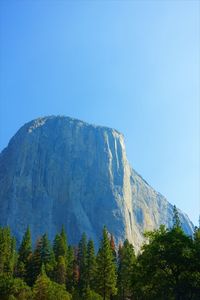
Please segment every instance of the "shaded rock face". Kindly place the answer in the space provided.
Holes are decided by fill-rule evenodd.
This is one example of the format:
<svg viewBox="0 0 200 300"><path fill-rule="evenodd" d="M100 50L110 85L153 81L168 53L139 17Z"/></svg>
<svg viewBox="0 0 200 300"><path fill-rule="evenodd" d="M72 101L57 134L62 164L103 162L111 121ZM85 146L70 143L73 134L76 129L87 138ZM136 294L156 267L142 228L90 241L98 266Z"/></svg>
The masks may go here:
<svg viewBox="0 0 200 300"><path fill-rule="evenodd" d="M70 243L74 244L78 242L83 231L93 239L97 246L104 225L114 234L117 243L127 238L139 249L143 241L143 231L156 228L161 224L172 225L172 206L165 198L150 187L130 166L127 159L123 135L115 130L104 127L90 125L81 121L66 117L55 116L36 119L24 125L11 140L8 146L0 155L0 225L9 225L19 241L22 237L28 224L31 228L34 240L40 235L47 232L51 240L64 224ZM193 225L185 214L180 213L180 218L186 233L191 234L193 229Z"/></svg>

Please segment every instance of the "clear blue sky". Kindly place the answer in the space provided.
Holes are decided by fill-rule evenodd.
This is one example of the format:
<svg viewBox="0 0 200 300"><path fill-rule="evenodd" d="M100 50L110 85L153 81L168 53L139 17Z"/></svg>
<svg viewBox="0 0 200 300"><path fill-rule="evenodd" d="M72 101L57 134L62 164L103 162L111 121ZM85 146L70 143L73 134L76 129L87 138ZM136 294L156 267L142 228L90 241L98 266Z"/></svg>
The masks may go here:
<svg viewBox="0 0 200 300"><path fill-rule="evenodd" d="M133 167L156 189L166 196L171 203L175 204L189 215L193 222L197 224L200 206L200 107L199 103L200 97L199 83L200 77L200 1L194 1L55 1L23 1L1 0L0 5L0 150L4 148L13 134L26 122L39 116L55 114L63 114L101 125L113 127L124 133L126 141L128 157Z"/></svg>

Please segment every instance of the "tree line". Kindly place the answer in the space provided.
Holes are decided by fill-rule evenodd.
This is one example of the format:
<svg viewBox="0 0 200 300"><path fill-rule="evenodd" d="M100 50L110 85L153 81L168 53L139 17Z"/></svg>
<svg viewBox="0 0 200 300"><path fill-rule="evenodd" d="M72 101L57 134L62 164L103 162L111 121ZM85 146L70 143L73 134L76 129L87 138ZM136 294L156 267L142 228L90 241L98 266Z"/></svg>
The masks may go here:
<svg viewBox="0 0 200 300"><path fill-rule="evenodd" d="M132 244L126 239L123 244L115 245L114 238L104 226L98 251L95 251L94 243L83 234L79 243L76 247L67 244L67 238L64 228L56 235L52 244L49 240L47 234L39 237L33 250L30 229L28 226L20 245L17 250L15 239L12 235L9 227L0 228L0 300L7 300L123 300L190 300L200 299L200 227L195 228L193 237L187 236L182 229L176 208L174 206L174 223L172 228L168 229L162 224L159 229L145 233L146 241L137 255Z"/></svg>

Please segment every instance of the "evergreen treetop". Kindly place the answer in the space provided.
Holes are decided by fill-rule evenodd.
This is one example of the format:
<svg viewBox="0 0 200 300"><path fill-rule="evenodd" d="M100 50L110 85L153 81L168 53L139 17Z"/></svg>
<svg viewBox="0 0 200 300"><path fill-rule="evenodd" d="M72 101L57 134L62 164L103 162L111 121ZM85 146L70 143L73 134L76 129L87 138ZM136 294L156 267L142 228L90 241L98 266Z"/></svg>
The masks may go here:
<svg viewBox="0 0 200 300"><path fill-rule="evenodd" d="M97 290L104 300L109 297L116 294L117 290L116 285L116 281L117 279L115 265L113 261L113 253L110 244L110 242L107 230L105 226L104 225L103 231L103 235L101 241L100 247L97 256L97 269L96 278Z"/></svg>

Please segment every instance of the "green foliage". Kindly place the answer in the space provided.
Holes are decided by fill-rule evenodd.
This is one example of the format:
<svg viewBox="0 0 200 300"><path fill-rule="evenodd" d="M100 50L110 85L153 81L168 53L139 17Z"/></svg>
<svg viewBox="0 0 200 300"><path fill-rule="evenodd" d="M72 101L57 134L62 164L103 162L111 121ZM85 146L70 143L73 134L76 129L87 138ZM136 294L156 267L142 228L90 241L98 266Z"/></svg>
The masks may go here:
<svg viewBox="0 0 200 300"><path fill-rule="evenodd" d="M39 238L32 253L31 248L31 235L28 227L17 254L15 247L15 241L10 232L10 228L0 228L0 300L81 300L103 300L114 299L123 300L127 299L142 300L200 300L200 227L195 228L193 237L188 237L181 228L177 211L174 209L174 225L171 229L167 229L162 225L159 229L145 234L147 241L136 258L133 246L126 240L116 253L113 237L109 238L106 228L104 228L101 243L96 257L92 239L87 243L86 235L82 236L78 248L67 245L66 235L63 228L54 241L54 252L46 234Z"/></svg>
<svg viewBox="0 0 200 300"><path fill-rule="evenodd" d="M113 253L110 244L110 242L106 228L104 226L103 232L103 236L101 242L101 243L97 256L97 263L96 282L96 286L97 290L104 300L117 293L116 282L117 278L115 270L115 266L113 257Z"/></svg>
<svg viewBox="0 0 200 300"><path fill-rule="evenodd" d="M103 300L102 296L96 293L95 291L88 288L87 288L85 292L81 298L81 300Z"/></svg>
<svg viewBox="0 0 200 300"><path fill-rule="evenodd" d="M193 294L195 293L193 286L194 275L192 270L193 242L191 238L185 235L181 228L177 226L169 230L166 229L162 226L159 230L155 230L154 232L149 234L149 244L144 245L142 254L139 255L138 260L137 270L135 274L133 274L133 293L143 299L195 299Z"/></svg>
<svg viewBox="0 0 200 300"><path fill-rule="evenodd" d="M173 227L176 228L180 228L181 226L181 224L178 211L175 205L173 207Z"/></svg>
<svg viewBox="0 0 200 300"><path fill-rule="evenodd" d="M27 281L31 286L34 283L41 270L42 264L44 264L46 272L47 272L48 276L53 277L53 273L55 265L55 260L54 253L51 246L50 242L49 242L47 234L45 234L40 238L38 239L36 245L35 249L33 253L30 257L30 261L29 265L27 269L28 277L28 281Z"/></svg>
<svg viewBox="0 0 200 300"><path fill-rule="evenodd" d="M27 272L28 272L28 276L27 280L28 284L33 285L37 277L40 273L42 265L41 253L42 245L42 238L38 238L38 239L36 243L35 249L33 253L30 258L30 261Z"/></svg>
<svg viewBox="0 0 200 300"><path fill-rule="evenodd" d="M117 264L117 256L115 244L114 239L114 237L111 233L110 242L110 246L112 250L113 255L114 263Z"/></svg>
<svg viewBox="0 0 200 300"><path fill-rule="evenodd" d="M35 283L33 289L33 300L71 300L71 296L65 289L64 285L61 285L54 282L50 280L46 274L44 268L42 268L42 270Z"/></svg>
<svg viewBox="0 0 200 300"><path fill-rule="evenodd" d="M13 285L14 279L10 276L2 273L0 276L0 299L5 300L3 299L7 300L11 293Z"/></svg>
<svg viewBox="0 0 200 300"><path fill-rule="evenodd" d="M11 291L12 295L17 299L22 300L30 300L32 297L32 292L30 287L22 280L18 278L15 278L13 284L12 290Z"/></svg>
<svg viewBox="0 0 200 300"><path fill-rule="evenodd" d="M54 273L54 278L57 283L62 284L66 284L66 273L67 275L66 261L64 257L63 256L59 256L57 260L57 261Z"/></svg>
<svg viewBox="0 0 200 300"><path fill-rule="evenodd" d="M49 241L48 238L47 234L44 234L42 237L40 253L41 261L41 263L45 265L45 269L46 271L48 276L53 277L53 272L56 262L55 263L55 258L53 250Z"/></svg>
<svg viewBox="0 0 200 300"><path fill-rule="evenodd" d="M86 275L87 287L90 289L94 290L95 288L95 278L97 265L96 262L96 258L95 253L94 244L92 240L89 240L88 244L87 245L87 260L86 265L87 263L86 271Z"/></svg>
<svg viewBox="0 0 200 300"><path fill-rule="evenodd" d="M0 228L0 273L13 274L14 269L16 262L17 257L16 253L15 244L15 240L11 235L10 229L7 227L3 228Z"/></svg>
<svg viewBox="0 0 200 300"><path fill-rule="evenodd" d="M23 264L27 265L29 258L30 255L32 251L31 239L31 235L30 228L29 226L26 231L22 240L22 242L19 248L18 253L19 257L18 258L19 261L25 263Z"/></svg>
<svg viewBox="0 0 200 300"><path fill-rule="evenodd" d="M65 256L67 253L67 236L65 230L63 225L61 231L60 235L62 239L64 247L63 245L63 248L65 252L64 254L63 252L63 256Z"/></svg>
<svg viewBox="0 0 200 300"><path fill-rule="evenodd" d="M66 234L64 228L64 226L62 226L61 232L60 234L56 234L54 241L53 250L55 255L56 261L60 255L61 256L65 257L66 260L67 258L67 239Z"/></svg>
<svg viewBox="0 0 200 300"><path fill-rule="evenodd" d="M25 233L18 251L18 260L16 270L16 276L21 278L26 279L28 275L28 266L32 251L31 241L31 237L30 228L28 227Z"/></svg>
<svg viewBox="0 0 200 300"><path fill-rule="evenodd" d="M14 278L9 275L2 274L1 276L0 274L0 299L3 300L17 299L20 300L31 300L32 298L32 293L31 289L23 280L18 278Z"/></svg>
<svg viewBox="0 0 200 300"><path fill-rule="evenodd" d="M87 274L87 239L85 234L83 234L81 239L79 243L78 252L78 257L79 275L79 286L80 294L82 295L87 288L88 281Z"/></svg>
<svg viewBox="0 0 200 300"><path fill-rule="evenodd" d="M193 249L192 266L192 273L190 270L190 272L192 279L193 292L196 296L196 294L200 295L200 227L196 227L194 233L194 245Z"/></svg>
<svg viewBox="0 0 200 300"><path fill-rule="evenodd" d="M126 299L131 296L132 292L131 285L132 284L131 277L136 263L136 259L134 250L133 245L128 242L126 239L122 247L120 248L118 258L118 292L119 298L123 300Z"/></svg>
<svg viewBox="0 0 200 300"><path fill-rule="evenodd" d="M67 262L66 277L66 282L67 290L71 292L73 291L75 286L74 277L74 271L75 261L74 250L72 246L68 246L67 253Z"/></svg>
<svg viewBox="0 0 200 300"><path fill-rule="evenodd" d="M88 287L81 296L78 290L76 290L74 291L72 297L73 300L103 300L102 296L101 296L93 290L90 290Z"/></svg>

